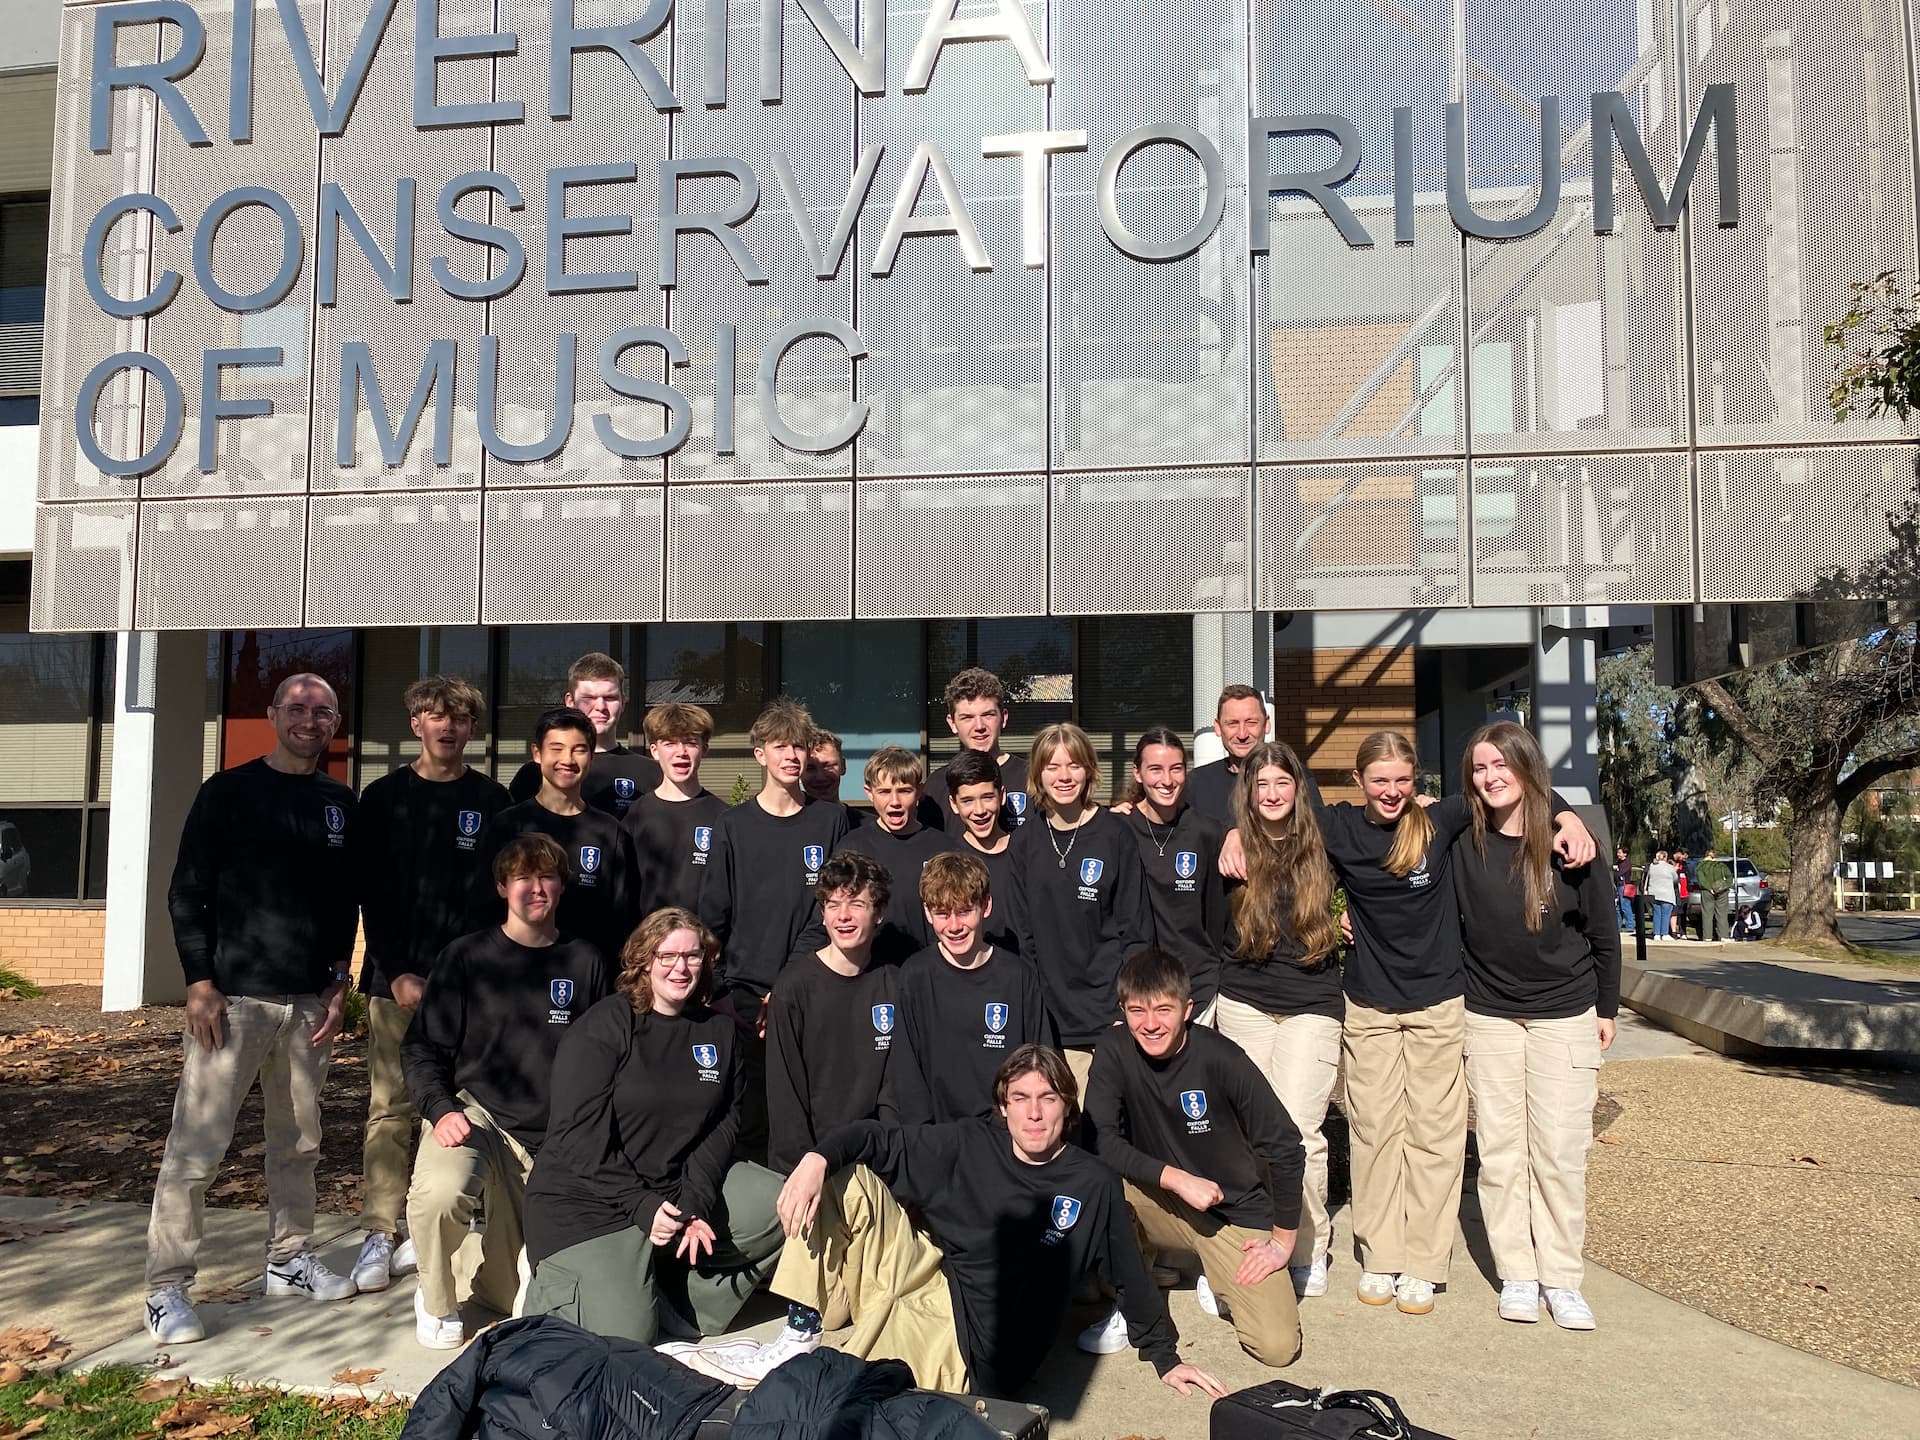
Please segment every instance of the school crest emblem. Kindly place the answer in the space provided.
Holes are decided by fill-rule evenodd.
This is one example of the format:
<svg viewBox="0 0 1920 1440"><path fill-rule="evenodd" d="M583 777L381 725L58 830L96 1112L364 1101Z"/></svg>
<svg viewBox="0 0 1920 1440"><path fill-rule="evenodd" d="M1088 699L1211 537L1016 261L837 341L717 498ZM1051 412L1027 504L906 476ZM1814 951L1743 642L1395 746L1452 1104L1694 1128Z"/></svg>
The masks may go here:
<svg viewBox="0 0 1920 1440"><path fill-rule="evenodd" d="M872 1007L871 1012L874 1027L877 1033L884 1035L890 1033L894 1027L895 1019L895 1007L891 1004L877 1004Z"/></svg>
<svg viewBox="0 0 1920 1440"><path fill-rule="evenodd" d="M1053 1227L1063 1232L1072 1228L1080 1216L1082 1209L1082 1202L1074 1197L1057 1195L1052 1199L1051 1216Z"/></svg>
<svg viewBox="0 0 1920 1440"><path fill-rule="evenodd" d="M702 826L695 829L693 833L694 846L697 851L704 854L710 852L712 842L713 832L711 827Z"/></svg>
<svg viewBox="0 0 1920 1440"><path fill-rule="evenodd" d="M817 845L808 845L803 848L803 862L808 872L817 872L824 862L825 855L824 847Z"/></svg>
<svg viewBox="0 0 1920 1440"><path fill-rule="evenodd" d="M1029 796L1023 791L1014 791L1007 798L1015 816L1024 817L1027 808Z"/></svg>
<svg viewBox="0 0 1920 1440"><path fill-rule="evenodd" d="M1180 1101L1184 1113L1193 1120L1203 1119L1208 1111L1208 1102L1205 1090L1190 1090L1181 1092Z"/></svg>
<svg viewBox="0 0 1920 1440"><path fill-rule="evenodd" d="M692 1047L692 1054L698 1068L705 1070L717 1068L718 1056L717 1047L710 1044L699 1044Z"/></svg>
<svg viewBox="0 0 1920 1440"><path fill-rule="evenodd" d="M592 846L582 846L579 852L580 869L587 874L595 874L600 867L602 859L602 851L600 847Z"/></svg>
<svg viewBox="0 0 1920 1440"><path fill-rule="evenodd" d="M1174 869L1177 877L1184 880L1192 878L1198 869L1198 858L1196 852L1184 852L1177 852L1174 861Z"/></svg>
<svg viewBox="0 0 1920 1440"><path fill-rule="evenodd" d="M1009 1007L1003 1003L988 1003L985 1007L985 1022L989 1030L997 1035L1003 1032L1007 1024L1009 1016Z"/></svg>
<svg viewBox="0 0 1920 1440"><path fill-rule="evenodd" d="M462 836L471 837L475 836L479 833L482 823L482 816L479 811L463 810L457 814L457 824L459 832Z"/></svg>
<svg viewBox="0 0 1920 1440"><path fill-rule="evenodd" d="M336 835L343 834L345 826L345 815L343 810L340 806L330 804L326 806L323 813L325 823L329 832Z"/></svg>
<svg viewBox="0 0 1920 1440"><path fill-rule="evenodd" d="M613 789L617 798L622 801L629 801L634 797L636 790L635 782L631 778L619 777L613 782Z"/></svg>
<svg viewBox="0 0 1920 1440"><path fill-rule="evenodd" d="M1097 884L1104 871L1104 862L1096 857L1083 860L1079 870L1081 885L1090 887Z"/></svg>
<svg viewBox="0 0 1920 1440"><path fill-rule="evenodd" d="M550 981L549 993L554 1008L563 1009L569 1005L575 994L575 982L567 978L555 978Z"/></svg>

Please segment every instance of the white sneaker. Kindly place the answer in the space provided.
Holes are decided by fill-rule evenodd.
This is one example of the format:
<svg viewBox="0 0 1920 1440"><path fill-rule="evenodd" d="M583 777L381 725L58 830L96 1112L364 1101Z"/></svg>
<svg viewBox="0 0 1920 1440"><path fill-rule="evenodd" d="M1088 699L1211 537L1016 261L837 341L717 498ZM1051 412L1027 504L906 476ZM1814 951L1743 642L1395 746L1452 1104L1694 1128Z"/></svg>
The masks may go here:
<svg viewBox="0 0 1920 1440"><path fill-rule="evenodd" d="M1394 1286L1394 1298L1396 1306L1402 1313L1418 1315L1430 1313L1434 1308L1434 1286L1430 1281L1408 1274L1402 1274Z"/></svg>
<svg viewBox="0 0 1920 1440"><path fill-rule="evenodd" d="M1221 1312L1220 1305L1204 1273L1197 1277L1195 1285L1195 1299L1198 1306L1203 1313L1217 1318Z"/></svg>
<svg viewBox="0 0 1920 1440"><path fill-rule="evenodd" d="M389 1264L389 1274L396 1277L417 1272L418 1263L413 1241L410 1237L400 1241L393 1252Z"/></svg>
<svg viewBox="0 0 1920 1440"><path fill-rule="evenodd" d="M1357 1299L1371 1306L1384 1306L1394 1301L1396 1277L1392 1273L1363 1271L1356 1288Z"/></svg>
<svg viewBox="0 0 1920 1440"><path fill-rule="evenodd" d="M1076 1344L1082 1352L1099 1355L1119 1353L1129 1347L1127 1322L1117 1306L1107 1318L1087 1327L1077 1337Z"/></svg>
<svg viewBox="0 0 1920 1440"><path fill-rule="evenodd" d="M338 1275L327 1267L313 1251L306 1251L280 1262L269 1261L265 1269L264 1293L269 1296L303 1295L316 1300L330 1301L348 1298L356 1293L355 1283L350 1277Z"/></svg>
<svg viewBox="0 0 1920 1440"><path fill-rule="evenodd" d="M744 1364L751 1354L761 1348L760 1342L741 1340L712 1345L703 1345L693 1342L672 1341L656 1345L656 1351L699 1373L729 1384L734 1383L726 1366L733 1364Z"/></svg>
<svg viewBox="0 0 1920 1440"><path fill-rule="evenodd" d="M416 1288L413 1299L413 1306L416 1319L416 1338L423 1347L437 1349L460 1349L464 1341L463 1323L457 1311L449 1316L434 1316L427 1308L423 1293Z"/></svg>
<svg viewBox="0 0 1920 1440"><path fill-rule="evenodd" d="M1328 1292L1328 1257L1322 1256L1312 1261L1310 1265L1290 1267L1290 1277L1298 1299L1323 1296Z"/></svg>
<svg viewBox="0 0 1920 1440"><path fill-rule="evenodd" d="M818 1349L822 1340L820 1331L803 1332L786 1325L772 1342L743 1348L732 1346L716 1347L700 1352L701 1369L741 1388L751 1388L766 1378L772 1371L788 1361Z"/></svg>
<svg viewBox="0 0 1920 1440"><path fill-rule="evenodd" d="M351 1279L359 1292L377 1292L386 1290L391 1283L391 1264L395 1250L393 1236L375 1232L366 1235L351 1272Z"/></svg>
<svg viewBox="0 0 1920 1440"><path fill-rule="evenodd" d="M1539 1287L1536 1280L1507 1280L1503 1284L1498 1304L1498 1313L1501 1319L1522 1323L1537 1323L1539 1319Z"/></svg>
<svg viewBox="0 0 1920 1440"><path fill-rule="evenodd" d="M1597 1328L1593 1312L1578 1289L1543 1287L1543 1297L1550 1316L1559 1327L1570 1330L1591 1331Z"/></svg>
<svg viewBox="0 0 1920 1440"><path fill-rule="evenodd" d="M177 1344L195 1342L205 1339L204 1327L186 1291L186 1286L174 1285L160 1288L149 1295L145 1303L145 1325L150 1336L159 1344Z"/></svg>
<svg viewBox="0 0 1920 1440"><path fill-rule="evenodd" d="M691 1368L697 1369L690 1357L701 1348L697 1341L672 1340L657 1344L653 1347L657 1353Z"/></svg>

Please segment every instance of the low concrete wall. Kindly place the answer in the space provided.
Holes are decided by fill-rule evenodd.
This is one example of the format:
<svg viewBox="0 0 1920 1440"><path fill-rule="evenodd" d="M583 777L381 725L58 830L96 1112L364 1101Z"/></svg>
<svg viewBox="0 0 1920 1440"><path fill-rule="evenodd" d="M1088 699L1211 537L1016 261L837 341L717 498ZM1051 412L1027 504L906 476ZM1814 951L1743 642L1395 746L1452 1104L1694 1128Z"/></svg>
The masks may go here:
<svg viewBox="0 0 1920 1440"><path fill-rule="evenodd" d="M1766 958L1751 957L1743 947L1701 947L1671 958L1650 953L1644 968L1629 957L1622 962L1622 1000L1633 1010L1706 1047L1735 1055L1855 1055L1907 1061L1920 1057L1920 982L1889 972L1843 967L1773 952Z"/></svg>

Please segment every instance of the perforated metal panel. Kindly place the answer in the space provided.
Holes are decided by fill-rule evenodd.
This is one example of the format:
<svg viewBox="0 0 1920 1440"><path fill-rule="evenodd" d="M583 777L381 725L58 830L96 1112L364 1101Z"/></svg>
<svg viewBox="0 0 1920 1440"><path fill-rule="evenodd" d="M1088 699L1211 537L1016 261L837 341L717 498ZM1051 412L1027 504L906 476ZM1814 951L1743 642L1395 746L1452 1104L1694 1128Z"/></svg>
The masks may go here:
<svg viewBox="0 0 1920 1440"><path fill-rule="evenodd" d="M1490 219L1506 220L1533 210L1540 181L1540 96L1558 99L1561 205L1546 229L1514 241L1467 240L1469 319L1473 337L1471 395L1475 453L1516 449L1617 449L1686 443L1685 395L1680 376L1681 291L1679 231L1656 231L1618 152L1615 161L1616 230L1606 237L1593 234L1591 96L1614 90L1628 98L1661 184L1670 188L1681 150L1671 6L1635 0L1597 0L1577 26L1562 26L1556 0L1472 0L1468 7L1467 144L1475 210ZM1552 45L1515 44L1516 35L1552 34ZM1696 215L1712 217L1710 194Z"/></svg>
<svg viewBox="0 0 1920 1440"><path fill-rule="evenodd" d="M1047 525L1045 476L1021 476L861 482L857 488L855 608L861 618L910 618L1042 615L1047 613Z"/></svg>
<svg viewBox="0 0 1920 1440"><path fill-rule="evenodd" d="M307 568L305 623L311 626L348 625L409 626L474 624L477 619L480 545L480 498L419 493L400 497L346 496L313 498L310 511L311 536Z"/></svg>
<svg viewBox="0 0 1920 1440"><path fill-rule="evenodd" d="M1920 570L1920 478L1920 451L1904 446L1709 453L1698 457L1702 600L1741 601L1793 597L1912 596Z"/></svg>
<svg viewBox="0 0 1920 1440"><path fill-rule="evenodd" d="M1898 423L1859 418L1836 430L1827 403L1834 356L1823 344L1823 327L1846 313L1849 284L1892 270L1914 278L1913 162L1898 0L1782 0L1759 11L1687 0L1689 81L1696 93L1709 83L1732 82L1739 100L1741 225L1721 231L1696 211L1693 246L1699 428L1703 443L1788 443L1899 434ZM1695 189L1701 199L1713 195L1710 176ZM1920 434L1920 416L1906 430Z"/></svg>
<svg viewBox="0 0 1920 1440"><path fill-rule="evenodd" d="M845 482L806 482L786 484L739 484L675 487L668 494L668 621L718 621L840 619L851 618L852 486Z"/></svg>
<svg viewBox="0 0 1920 1440"><path fill-rule="evenodd" d="M139 506L139 563L135 589L134 628L146 630L301 626L306 534L306 497L273 497L257 499L146 501Z"/></svg>
<svg viewBox="0 0 1920 1440"><path fill-rule="evenodd" d="M1677 604L1693 602L1692 508L1686 455L1674 453L1474 462L1474 602L1478 605Z"/></svg>
<svg viewBox="0 0 1920 1440"><path fill-rule="evenodd" d="M1466 521L1461 463L1425 463L1261 467L1257 480L1258 608L1279 610L1318 609L1435 608L1467 603L1462 579Z"/></svg>
<svg viewBox="0 0 1920 1440"><path fill-rule="evenodd" d="M81 385L97 361L112 354L143 349L147 322L111 319L94 306L85 284L83 241L95 214L117 195L151 189L156 106L150 91L122 90L112 100L113 151L95 156L87 145L94 10L69 7L63 12L50 212L46 312L48 324L42 362L38 496L43 499L104 499L138 494L137 479L105 475L82 455L75 437L75 410ZM150 217L140 213L120 220L106 236L100 274L110 293L129 300L146 292L152 229ZM94 410L95 437L109 456L128 459L141 453L142 376L125 371L105 387ZM152 32L121 31L115 58L124 65L156 59L158 39Z"/></svg>
<svg viewBox="0 0 1920 1440"><path fill-rule="evenodd" d="M664 543L663 492L658 487L488 492L482 543L482 624L640 622L661 620Z"/></svg>
<svg viewBox="0 0 1920 1440"><path fill-rule="evenodd" d="M132 628L136 502L130 501L37 506L35 517L35 560L31 573L31 627L37 631L118 631Z"/></svg>
<svg viewBox="0 0 1920 1440"><path fill-rule="evenodd" d="M1052 534L1052 610L1062 614L1174 613L1248 609L1251 590L1250 470L1242 467L1205 470L1059 475L1053 480Z"/></svg>

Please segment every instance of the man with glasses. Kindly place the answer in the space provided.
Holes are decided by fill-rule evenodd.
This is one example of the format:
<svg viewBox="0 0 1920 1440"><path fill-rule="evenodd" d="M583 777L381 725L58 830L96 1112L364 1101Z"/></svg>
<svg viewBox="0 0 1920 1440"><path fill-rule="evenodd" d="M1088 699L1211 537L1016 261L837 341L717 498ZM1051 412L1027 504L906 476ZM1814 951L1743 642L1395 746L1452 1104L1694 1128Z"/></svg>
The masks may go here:
<svg viewBox="0 0 1920 1440"><path fill-rule="evenodd" d="M232 1142L238 1111L257 1078L264 1094L270 1224L264 1280L265 1295L337 1300L355 1294L354 1281L329 1270L311 1249L316 1210L315 1171L321 1143L320 1095L342 1018L357 925L355 800L350 788L320 772L320 763L341 722L339 699L330 684L317 674L298 674L280 682L269 711L277 742L268 756L211 776L200 788L186 820L167 899L187 985L184 1065L151 1210L146 1265L146 1327L157 1342L177 1345L205 1338L190 1297L202 1233L205 1190Z"/></svg>

